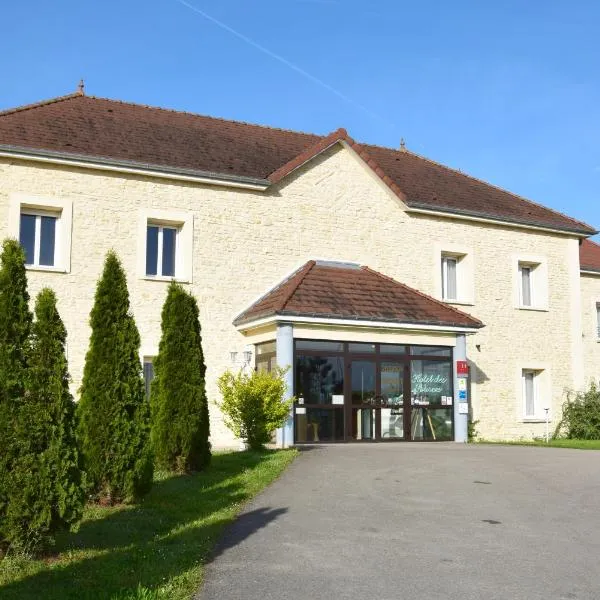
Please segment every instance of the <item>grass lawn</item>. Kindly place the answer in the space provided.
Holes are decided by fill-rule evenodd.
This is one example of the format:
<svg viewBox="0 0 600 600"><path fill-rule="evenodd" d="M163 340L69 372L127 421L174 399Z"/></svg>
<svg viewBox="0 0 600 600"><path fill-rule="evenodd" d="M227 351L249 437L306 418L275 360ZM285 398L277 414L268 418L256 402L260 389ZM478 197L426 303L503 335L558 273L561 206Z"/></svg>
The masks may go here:
<svg viewBox="0 0 600 600"><path fill-rule="evenodd" d="M0 563L0 599L7 600L43 599L47 600L90 599L123 600L190 599L202 582L203 566L211 558L211 551L223 528L235 518L244 503L277 478L296 456L296 450L262 452L242 452L215 454L210 468L204 473L191 476L158 476L150 493L139 506L106 508L88 507L78 533L61 535L55 548L55 555L41 560L31 560L10 556ZM281 514L282 509L262 511L253 517L253 523L257 521L263 526Z"/></svg>
<svg viewBox="0 0 600 600"><path fill-rule="evenodd" d="M568 448L590 450L600 450L600 440L586 440L564 439L555 439L548 442L536 440L532 441L499 442L482 440L475 443L490 444L517 445L538 446L547 447Z"/></svg>

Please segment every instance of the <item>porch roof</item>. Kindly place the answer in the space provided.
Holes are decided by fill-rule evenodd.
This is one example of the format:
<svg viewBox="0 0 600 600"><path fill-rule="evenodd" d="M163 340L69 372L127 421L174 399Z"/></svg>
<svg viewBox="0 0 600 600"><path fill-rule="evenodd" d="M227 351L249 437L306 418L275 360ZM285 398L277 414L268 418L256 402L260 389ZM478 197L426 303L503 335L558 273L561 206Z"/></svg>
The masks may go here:
<svg viewBox="0 0 600 600"><path fill-rule="evenodd" d="M339 319L354 321L363 321L412 325L472 329L482 328L485 324L472 316L367 267L351 263L342 263L311 260L270 290L235 319L233 324L240 326L274 317L310 317L324 320Z"/></svg>

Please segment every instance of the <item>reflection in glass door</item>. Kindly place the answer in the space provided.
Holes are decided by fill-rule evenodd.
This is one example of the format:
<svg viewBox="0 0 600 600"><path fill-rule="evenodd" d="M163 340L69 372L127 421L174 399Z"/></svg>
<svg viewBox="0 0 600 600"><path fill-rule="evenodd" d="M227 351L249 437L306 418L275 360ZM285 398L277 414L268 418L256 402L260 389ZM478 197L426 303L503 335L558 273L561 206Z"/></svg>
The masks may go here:
<svg viewBox="0 0 600 600"><path fill-rule="evenodd" d="M374 440L376 436L376 412L374 407L376 395L376 362L367 360L355 360L351 362L350 393L351 400L350 421L350 438L356 440Z"/></svg>
<svg viewBox="0 0 600 600"><path fill-rule="evenodd" d="M405 365L401 362L382 361L380 365L380 401L381 437L383 440L390 439L404 439L405 435L404 430L404 379Z"/></svg>

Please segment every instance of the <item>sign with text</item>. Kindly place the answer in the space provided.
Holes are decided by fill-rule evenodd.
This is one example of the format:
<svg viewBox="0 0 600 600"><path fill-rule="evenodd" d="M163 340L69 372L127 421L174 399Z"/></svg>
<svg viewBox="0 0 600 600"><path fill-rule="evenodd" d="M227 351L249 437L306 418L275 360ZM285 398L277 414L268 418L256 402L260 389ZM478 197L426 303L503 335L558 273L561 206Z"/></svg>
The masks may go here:
<svg viewBox="0 0 600 600"><path fill-rule="evenodd" d="M459 360L458 360L456 364L457 364L457 375L465 377L466 376L468 376L469 370L467 361Z"/></svg>

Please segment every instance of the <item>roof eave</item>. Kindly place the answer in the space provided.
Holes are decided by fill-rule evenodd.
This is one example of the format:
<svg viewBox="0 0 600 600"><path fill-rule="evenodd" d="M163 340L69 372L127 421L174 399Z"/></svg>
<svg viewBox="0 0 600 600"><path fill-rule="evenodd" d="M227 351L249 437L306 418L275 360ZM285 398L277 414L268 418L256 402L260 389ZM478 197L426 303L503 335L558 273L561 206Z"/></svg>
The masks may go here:
<svg viewBox="0 0 600 600"><path fill-rule="evenodd" d="M281 322L286 322L348 327L385 328L409 330L417 330L456 333L475 333L486 325L475 322L471 325L465 325L454 323L447 323L418 321L400 321L396 319L375 318L317 314L297 313L290 311L282 311L274 313L261 315L245 319L237 320L233 323L239 331L246 331Z"/></svg>
<svg viewBox="0 0 600 600"><path fill-rule="evenodd" d="M567 235L575 235L581 237L586 237L597 234L599 232L588 225L588 229L579 229L575 227L561 227L551 226L532 220L516 220L495 215L476 211L469 211L457 209L451 209L441 206L407 201L407 212L430 214L486 222L508 225L522 228L538 230Z"/></svg>
<svg viewBox="0 0 600 600"><path fill-rule="evenodd" d="M264 179L183 168L171 167L163 165L142 163L125 159L117 159L74 153L63 152L51 150L0 144L0 157L16 158L18 159L88 168L99 170L143 175L162 178L196 182L229 187L233 187L263 191L271 185L270 181Z"/></svg>

